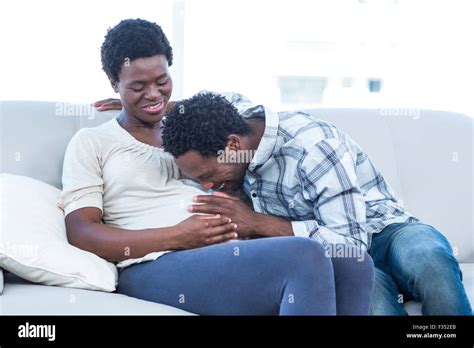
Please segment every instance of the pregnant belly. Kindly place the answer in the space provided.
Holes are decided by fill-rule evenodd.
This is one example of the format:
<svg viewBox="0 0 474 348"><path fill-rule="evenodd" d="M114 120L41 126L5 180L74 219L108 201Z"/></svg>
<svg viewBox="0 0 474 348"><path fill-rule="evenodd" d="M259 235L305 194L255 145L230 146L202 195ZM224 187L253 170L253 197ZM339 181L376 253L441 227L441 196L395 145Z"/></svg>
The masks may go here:
<svg viewBox="0 0 474 348"><path fill-rule="evenodd" d="M205 194L204 192L195 187L187 186L187 187L174 190L168 194L162 194L157 197L150 196L142 199L130 200L122 199L115 202L115 206L104 211L104 223L127 229L135 230L149 228L156 228L173 226L193 215L187 211L189 205L193 204L192 200L193 196Z"/></svg>

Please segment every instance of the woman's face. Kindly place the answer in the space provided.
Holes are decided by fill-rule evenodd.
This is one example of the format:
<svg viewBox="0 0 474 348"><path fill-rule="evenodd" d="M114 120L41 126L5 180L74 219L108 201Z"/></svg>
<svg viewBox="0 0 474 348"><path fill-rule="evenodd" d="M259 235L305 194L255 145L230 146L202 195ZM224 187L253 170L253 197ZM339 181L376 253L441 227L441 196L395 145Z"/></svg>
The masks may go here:
<svg viewBox="0 0 474 348"><path fill-rule="evenodd" d="M168 68L168 61L164 55L157 55L150 57L137 59L124 63L119 74L119 81L114 86L115 90L119 92L123 106L129 118L134 118L145 124L155 124L160 122L166 112L166 106L170 98L172 91L172 82Z"/></svg>

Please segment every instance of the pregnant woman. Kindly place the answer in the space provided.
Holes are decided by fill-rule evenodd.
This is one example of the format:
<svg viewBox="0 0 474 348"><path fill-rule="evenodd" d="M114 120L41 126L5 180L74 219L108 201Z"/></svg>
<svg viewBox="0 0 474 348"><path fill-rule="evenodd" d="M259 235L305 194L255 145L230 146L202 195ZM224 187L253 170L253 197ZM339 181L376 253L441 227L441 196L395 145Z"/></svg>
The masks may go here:
<svg viewBox="0 0 474 348"><path fill-rule="evenodd" d="M224 216L192 215L185 210L195 195L204 194L199 188L182 179L173 158L161 148L161 122L166 112L172 91L172 82L168 68L172 63L172 50L167 39L159 26L146 20L123 20L108 32L101 50L102 64L115 92L119 93L124 108L117 117L95 128L82 129L71 140L65 155L63 174L63 190L58 203L65 212L68 237L71 244L95 254L109 261L118 262L119 272L118 292L123 294L180 308L194 313L206 315L311 315L367 314L373 281L373 266L370 257L366 255L363 262L354 258L346 258L333 263L320 243L308 239L295 237L273 237L228 243L237 239L236 225Z"/></svg>

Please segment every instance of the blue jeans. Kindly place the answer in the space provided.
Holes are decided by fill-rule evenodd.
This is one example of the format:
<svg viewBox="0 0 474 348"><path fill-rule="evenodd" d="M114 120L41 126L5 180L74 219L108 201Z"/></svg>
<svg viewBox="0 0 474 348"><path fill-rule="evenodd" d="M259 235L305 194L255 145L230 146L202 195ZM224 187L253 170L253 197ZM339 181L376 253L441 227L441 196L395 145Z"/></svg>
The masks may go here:
<svg viewBox="0 0 474 348"><path fill-rule="evenodd" d="M369 255L365 253L362 260L352 257L328 258L323 245L310 239L295 237L275 237L219 244L195 249L169 253L155 260L130 266L121 271L119 277L118 292L133 297L165 304L198 314L208 315L363 315L368 313L373 285L373 263Z"/></svg>
<svg viewBox="0 0 474 348"><path fill-rule="evenodd" d="M402 303L413 299L422 302L422 315L472 315L472 310L463 285L460 267L453 255L451 247L446 238L438 231L434 227L417 222L401 223L389 225L381 232L373 235L370 252L376 268L375 273L375 284L370 313L374 315L408 315Z"/></svg>

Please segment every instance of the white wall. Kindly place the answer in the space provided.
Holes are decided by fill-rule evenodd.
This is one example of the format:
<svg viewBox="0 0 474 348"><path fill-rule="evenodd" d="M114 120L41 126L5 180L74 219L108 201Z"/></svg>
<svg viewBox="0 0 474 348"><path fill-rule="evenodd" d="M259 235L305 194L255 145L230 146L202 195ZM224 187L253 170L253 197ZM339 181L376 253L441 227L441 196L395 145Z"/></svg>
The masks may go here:
<svg viewBox="0 0 474 348"><path fill-rule="evenodd" d="M82 1L38 0L0 1L0 45L1 49L0 60L0 99L31 100L47 100L75 102L91 102L102 98L115 96L105 74L101 69L100 48L108 28L114 26L122 19L138 17L156 22L161 25L169 39L172 40L172 0L102 0L98 1L86 0Z"/></svg>

